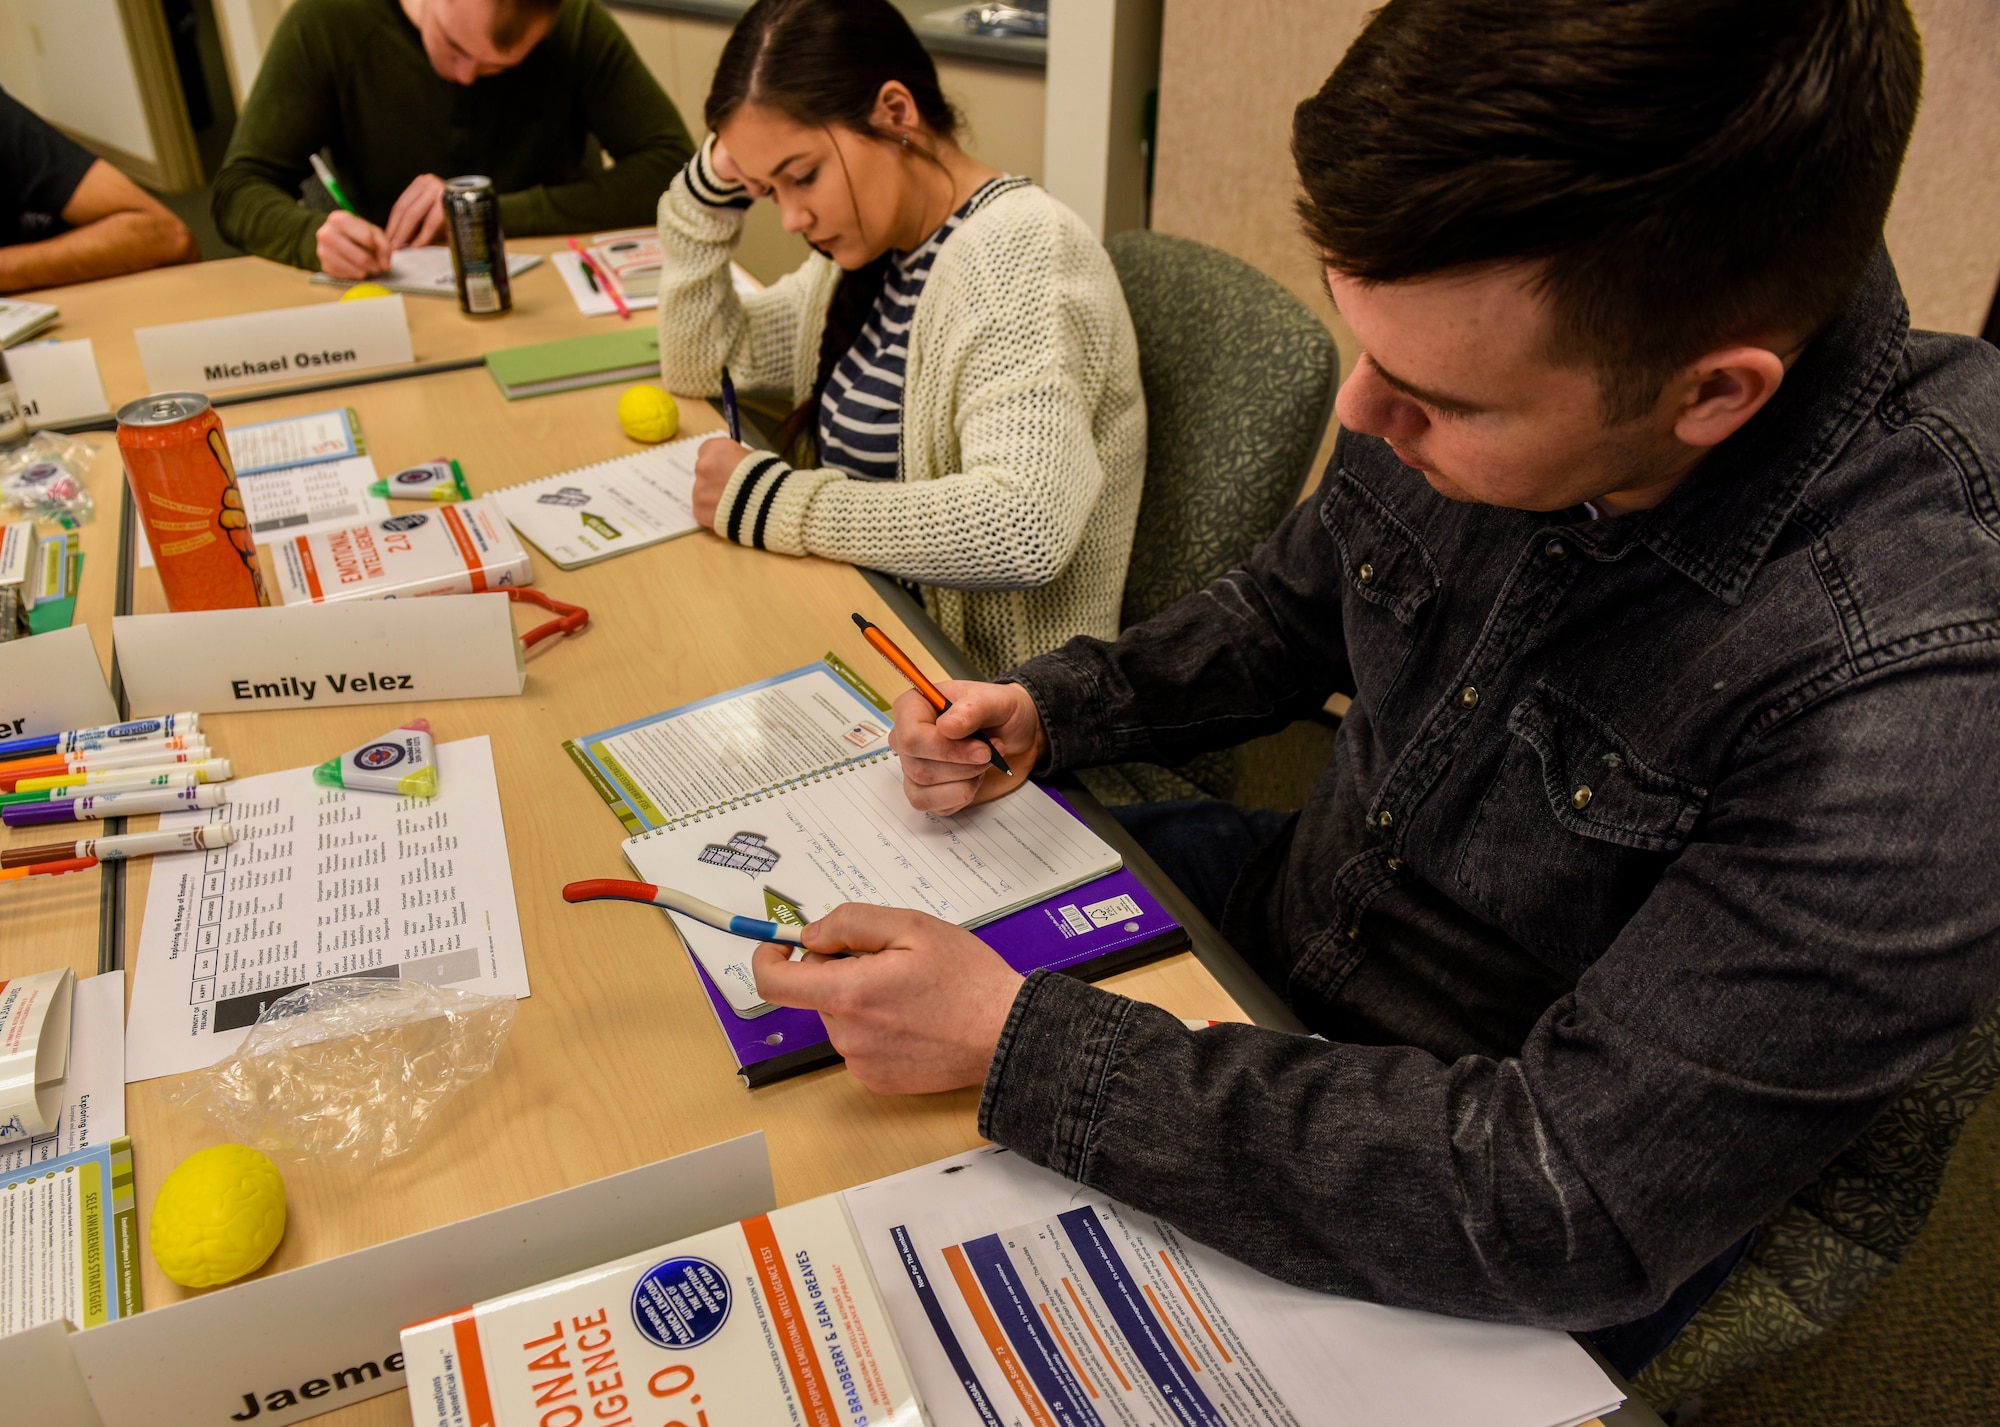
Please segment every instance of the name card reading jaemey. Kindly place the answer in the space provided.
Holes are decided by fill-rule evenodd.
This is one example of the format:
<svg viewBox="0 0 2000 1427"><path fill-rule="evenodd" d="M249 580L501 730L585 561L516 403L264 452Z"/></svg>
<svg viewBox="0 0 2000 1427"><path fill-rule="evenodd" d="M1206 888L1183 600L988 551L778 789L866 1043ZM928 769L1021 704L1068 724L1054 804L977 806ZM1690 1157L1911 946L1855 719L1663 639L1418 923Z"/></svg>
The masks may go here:
<svg viewBox="0 0 2000 1427"><path fill-rule="evenodd" d="M134 332L150 386L156 391L188 390L203 391L281 384L415 361L403 298L392 296L361 301L326 303L139 329Z"/></svg>
<svg viewBox="0 0 2000 1427"><path fill-rule="evenodd" d="M134 718L156 709L221 712L515 695L525 687L525 666L505 593L486 593L408 600L386 600L116 617L113 638Z"/></svg>

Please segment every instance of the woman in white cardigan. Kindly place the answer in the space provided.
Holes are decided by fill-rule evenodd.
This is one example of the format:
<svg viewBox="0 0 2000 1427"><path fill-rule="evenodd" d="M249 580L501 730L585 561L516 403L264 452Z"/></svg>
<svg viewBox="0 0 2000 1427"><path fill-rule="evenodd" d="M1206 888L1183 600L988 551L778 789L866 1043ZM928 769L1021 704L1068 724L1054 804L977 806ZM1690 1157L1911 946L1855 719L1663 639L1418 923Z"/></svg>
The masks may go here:
<svg viewBox="0 0 2000 1427"><path fill-rule="evenodd" d="M956 116L940 93L932 60L889 0L757 0L728 40L706 108L712 135L660 199L659 223L664 252L659 309L663 380L675 391L716 394L725 366L738 386L777 392L797 406L778 437L783 457L718 438L700 448L695 513L729 540L789 554L814 554L875 568L919 585L931 614L987 676L1081 634L1114 637L1142 483L1145 419L1135 339L1116 276L1102 247L1075 214L1025 179L1000 176L955 145ZM728 269L750 201L767 196L816 251L801 267L754 296L737 296Z"/></svg>

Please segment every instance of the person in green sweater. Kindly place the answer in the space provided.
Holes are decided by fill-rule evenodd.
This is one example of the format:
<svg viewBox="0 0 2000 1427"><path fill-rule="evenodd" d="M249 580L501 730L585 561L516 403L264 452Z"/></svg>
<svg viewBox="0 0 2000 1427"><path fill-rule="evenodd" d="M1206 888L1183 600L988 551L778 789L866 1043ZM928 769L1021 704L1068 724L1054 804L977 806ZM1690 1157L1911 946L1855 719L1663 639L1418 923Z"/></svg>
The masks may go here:
<svg viewBox="0 0 2000 1427"><path fill-rule="evenodd" d="M595 0L295 0L277 26L215 182L213 213L222 236L249 253L352 280L386 271L395 250L442 241L444 177L473 173L490 176L499 195L503 231L512 237L651 225L657 198L694 150L682 120L619 26ZM323 153L356 213L316 211L298 199L313 153ZM603 167L599 148L616 163Z"/></svg>

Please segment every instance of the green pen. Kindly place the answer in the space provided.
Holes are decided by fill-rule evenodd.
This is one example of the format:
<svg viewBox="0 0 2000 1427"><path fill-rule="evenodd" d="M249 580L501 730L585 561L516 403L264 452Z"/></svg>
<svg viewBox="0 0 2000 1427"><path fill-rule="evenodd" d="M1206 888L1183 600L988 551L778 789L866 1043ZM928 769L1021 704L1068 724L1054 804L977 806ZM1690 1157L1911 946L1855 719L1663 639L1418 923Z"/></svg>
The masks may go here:
<svg viewBox="0 0 2000 1427"><path fill-rule="evenodd" d="M318 153L314 152L309 157L309 161L317 177L340 208L353 215L356 211L339 184L328 165L323 161Z"/></svg>

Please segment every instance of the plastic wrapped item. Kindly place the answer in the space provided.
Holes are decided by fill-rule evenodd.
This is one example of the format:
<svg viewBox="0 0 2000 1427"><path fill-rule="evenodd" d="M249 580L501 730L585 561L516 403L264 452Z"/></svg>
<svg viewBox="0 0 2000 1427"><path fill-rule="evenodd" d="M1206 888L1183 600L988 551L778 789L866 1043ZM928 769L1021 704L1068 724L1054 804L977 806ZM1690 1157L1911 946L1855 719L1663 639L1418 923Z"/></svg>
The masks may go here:
<svg viewBox="0 0 2000 1427"><path fill-rule="evenodd" d="M344 977L303 986L269 1005L236 1053L169 1090L170 1102L216 1121L234 1140L254 1146L275 1159L318 1159L368 1168L411 1149L444 1102L492 1067L518 1012L514 998L477 995L415 981Z"/></svg>
<svg viewBox="0 0 2000 1427"><path fill-rule="evenodd" d="M94 513L94 502L82 478L92 455L88 447L51 432L38 432L20 445L0 452L0 506L10 507L31 519L78 525L88 522Z"/></svg>

